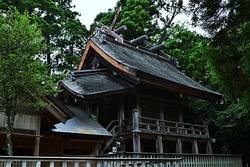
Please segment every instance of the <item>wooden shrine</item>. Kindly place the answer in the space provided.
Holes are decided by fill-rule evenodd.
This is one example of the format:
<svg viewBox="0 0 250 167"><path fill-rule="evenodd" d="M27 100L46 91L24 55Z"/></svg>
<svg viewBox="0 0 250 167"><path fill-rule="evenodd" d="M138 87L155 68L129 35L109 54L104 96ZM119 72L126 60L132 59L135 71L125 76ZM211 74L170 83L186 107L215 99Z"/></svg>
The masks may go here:
<svg viewBox="0 0 250 167"><path fill-rule="evenodd" d="M100 28L95 28L87 43L80 63L77 70L69 73L67 79L61 82L59 87L62 91L57 97L68 106L77 106L83 110L88 116L94 118L98 123L109 131L112 137L100 142L98 155L121 152L130 152L173 153L212 154L211 139L207 125L195 125L185 122L181 108L181 96L183 94L197 98L215 100L220 98L220 94L204 87L185 75L177 69L179 62L160 50L166 46L162 44L154 46L147 42L148 37L145 35L130 41L123 40L119 34L126 30L126 25L114 30L100 23Z"/></svg>

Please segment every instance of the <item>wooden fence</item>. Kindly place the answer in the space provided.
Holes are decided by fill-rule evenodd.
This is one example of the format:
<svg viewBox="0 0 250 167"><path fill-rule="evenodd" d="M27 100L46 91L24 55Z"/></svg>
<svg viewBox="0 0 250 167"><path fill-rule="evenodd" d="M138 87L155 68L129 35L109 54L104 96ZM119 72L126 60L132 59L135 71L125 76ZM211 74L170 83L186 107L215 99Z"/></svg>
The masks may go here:
<svg viewBox="0 0 250 167"><path fill-rule="evenodd" d="M0 156L0 167L131 167L192 167L242 167L241 156L237 155L222 155L214 154L216 155L200 154L196 155L192 154L173 154L139 153L123 153L121 154L114 154L108 155L101 157L44 157L22 156Z"/></svg>
<svg viewBox="0 0 250 167"><path fill-rule="evenodd" d="M242 167L242 165L241 156L239 155L216 154L168 154L148 153L130 153L126 153L107 155L107 156L115 158L128 158L126 159L135 158L153 158L151 159L158 158L163 158L169 159L167 158L174 159L183 159L178 163L179 167Z"/></svg>
<svg viewBox="0 0 250 167"><path fill-rule="evenodd" d="M82 158L76 157L42 157L20 156L0 156L0 167L142 167L153 166L158 167L156 166L163 167L179 167L180 161L183 159L179 158L124 158L102 157L80 157Z"/></svg>

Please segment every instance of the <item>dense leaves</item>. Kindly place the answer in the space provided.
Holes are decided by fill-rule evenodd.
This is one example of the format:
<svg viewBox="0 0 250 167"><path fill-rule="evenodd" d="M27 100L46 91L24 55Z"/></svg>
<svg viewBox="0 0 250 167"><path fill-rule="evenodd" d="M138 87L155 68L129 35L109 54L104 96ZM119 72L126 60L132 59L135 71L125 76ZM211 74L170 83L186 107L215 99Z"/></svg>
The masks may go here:
<svg viewBox="0 0 250 167"><path fill-rule="evenodd" d="M117 3L117 7L113 10L109 10L109 12L105 13L101 13L96 16L95 21L99 21L108 26L111 24L114 17L117 11L118 6L122 5L122 13L121 13L117 24L115 28L117 28L123 25L127 26L128 30L122 34L125 39L130 40L134 39L142 35L154 36L153 35L160 29L156 20L156 16L160 14L153 2L146 0L127 0L125 1L121 1Z"/></svg>
<svg viewBox="0 0 250 167"><path fill-rule="evenodd" d="M85 26L76 18L79 14L73 11L72 10L71 0L44 0L40 1L36 0L28 0L16 1L2 0L0 3L0 9L4 12L9 9L16 8L20 12L28 11L30 15L36 15L32 19L37 22L42 31L42 35L45 37L44 42L47 46L43 52L45 55L44 59L50 66L55 73L65 68L69 68L70 69L75 68L81 56L84 46L86 40L88 35L88 32Z"/></svg>
<svg viewBox="0 0 250 167"><path fill-rule="evenodd" d="M124 36L128 39L133 39L145 34L149 36L150 37L156 33L157 31L158 26L156 21L155 19L157 15L159 12L154 4L147 0L127 0L125 6L123 6L123 10L124 10L121 15L121 19L119 23L118 22L118 27L124 25L126 25L129 31L125 31Z"/></svg>
<svg viewBox="0 0 250 167"><path fill-rule="evenodd" d="M205 56L206 48L209 44L209 41L204 37L194 32L192 32L187 28L183 25L177 25L170 28L169 28L166 34L165 41L167 47L165 50L166 54L167 53L178 60L179 64L179 70L186 74L186 75L203 84L207 84L208 81L206 80L207 72L206 65L207 59Z"/></svg>
<svg viewBox="0 0 250 167"><path fill-rule="evenodd" d="M169 28L175 25L173 21L177 15L183 13L184 9L183 4L183 0L154 0L154 4L155 4L160 12L158 19L163 23L163 27L165 28Z"/></svg>
<svg viewBox="0 0 250 167"><path fill-rule="evenodd" d="M55 84L52 76L48 75L47 68L40 60L39 58L44 47L42 42L44 39L41 32L38 28L37 24L30 23L30 18L27 13L23 14L15 11L13 12L8 12L5 14L0 14L0 68L0 108L4 111L7 116L6 124L7 123L6 131L7 137L7 145L6 150L9 155L12 155L11 140L10 135L13 128L14 120L15 116L20 108L27 107L32 107L37 109L45 105L37 99L41 96L50 94L55 92Z"/></svg>
<svg viewBox="0 0 250 167"><path fill-rule="evenodd" d="M247 21L249 21L249 9L250 1L248 0L230 0L226 1L222 0L191 0L188 2L190 2L189 6L191 10L192 19L194 24L202 26L204 29L209 31L211 35L216 35L220 31L226 31Z"/></svg>
<svg viewBox="0 0 250 167"><path fill-rule="evenodd" d="M250 12L249 8L250 2L249 0L230 0L226 1L218 0L190 0L190 7L193 17L194 23L201 25L204 29L210 33L212 41L207 53L208 57L208 66L210 70L210 76L213 83L218 85L221 91L225 96L221 104L225 106L225 109L218 113L217 118L220 123L220 137L224 142L228 149L224 149L232 153L239 153L243 154L243 157L248 156L248 158L243 159L249 159L249 152L250 148L246 142L250 135L250 112L249 110L250 92L249 88L250 84L250 80L249 65L250 67L249 46L250 42L249 40Z"/></svg>

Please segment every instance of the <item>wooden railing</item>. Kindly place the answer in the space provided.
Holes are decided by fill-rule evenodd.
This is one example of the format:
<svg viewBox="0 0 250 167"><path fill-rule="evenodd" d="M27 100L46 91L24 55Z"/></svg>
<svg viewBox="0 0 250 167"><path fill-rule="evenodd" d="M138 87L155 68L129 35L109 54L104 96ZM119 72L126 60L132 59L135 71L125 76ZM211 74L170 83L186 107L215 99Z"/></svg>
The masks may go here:
<svg viewBox="0 0 250 167"><path fill-rule="evenodd" d="M179 134L192 135L192 136L196 135L209 137L208 134L208 130L207 130L205 125L200 125L190 124L186 123L169 121L156 119L149 118L143 117L138 117L139 119L139 129L142 130L161 131L161 133L170 133L175 134L175 133Z"/></svg>
<svg viewBox="0 0 250 167"><path fill-rule="evenodd" d="M183 159L179 158L123 158L101 157L81 157L83 158L75 157L42 157L20 156L0 156L0 167L122 167L137 166L144 167L149 166L172 167L179 167L180 161Z"/></svg>
<svg viewBox="0 0 250 167"><path fill-rule="evenodd" d="M161 135L167 134L165 135L185 136L198 137L209 138L209 132L207 126L208 125L199 125L186 123L170 121L158 119L148 118L139 116L137 112L133 112L133 114L132 118L126 119L124 122L124 126L123 130L126 132L133 131L146 132L144 133L151 132L149 133L163 134Z"/></svg>
<svg viewBox="0 0 250 167"><path fill-rule="evenodd" d="M101 144L100 142L99 149L101 155L105 153L113 143L119 135L120 133L120 126L118 125L119 121L117 120L112 120L108 125L106 128L106 130L107 130L113 135L111 139L103 140Z"/></svg>
<svg viewBox="0 0 250 167"><path fill-rule="evenodd" d="M168 154L148 153L129 153L128 152L124 153L107 155L108 157L119 158L129 158L127 159L134 158L153 158L151 159L158 158L165 158L182 159L179 164L179 167L242 167L241 155L230 155L222 154L224 155L218 154L196 154L198 155L192 154Z"/></svg>

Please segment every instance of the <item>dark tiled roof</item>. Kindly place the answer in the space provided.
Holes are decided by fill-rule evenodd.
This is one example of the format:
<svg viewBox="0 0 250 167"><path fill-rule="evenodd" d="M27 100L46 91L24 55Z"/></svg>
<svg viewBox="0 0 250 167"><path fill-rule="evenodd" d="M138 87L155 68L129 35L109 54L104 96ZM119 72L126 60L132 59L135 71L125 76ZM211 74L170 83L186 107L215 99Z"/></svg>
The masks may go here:
<svg viewBox="0 0 250 167"><path fill-rule="evenodd" d="M184 74L167 62L167 60L160 58L156 55L152 55L154 54L148 50L139 49L136 47L128 44L124 44L113 41L109 41L105 44L102 44L99 40L95 38L90 38L101 50L120 63L137 71L137 77L142 78L138 75L143 74L147 74L145 75L156 77L172 83L177 84L190 88L194 90L198 90L206 93L206 92L215 96L220 96L220 94L216 92L206 88L193 80ZM181 92L183 90L177 90Z"/></svg>
<svg viewBox="0 0 250 167"><path fill-rule="evenodd" d="M103 95L107 93L118 93L121 91L123 91L135 88L135 85L115 75L110 73L109 74L91 73L93 74L76 76L74 81L73 81L69 78L63 81L62 82L64 86L65 87L74 94L80 97L85 98L91 95Z"/></svg>
<svg viewBox="0 0 250 167"><path fill-rule="evenodd" d="M61 123L54 125L56 127L51 129L52 132L66 133L75 134L89 135L102 136L108 136L106 137L112 136L110 133L97 122L91 118L89 118L85 112L81 109L77 107L73 106L67 106L67 107L70 111L76 115L76 116L68 120L65 124Z"/></svg>

